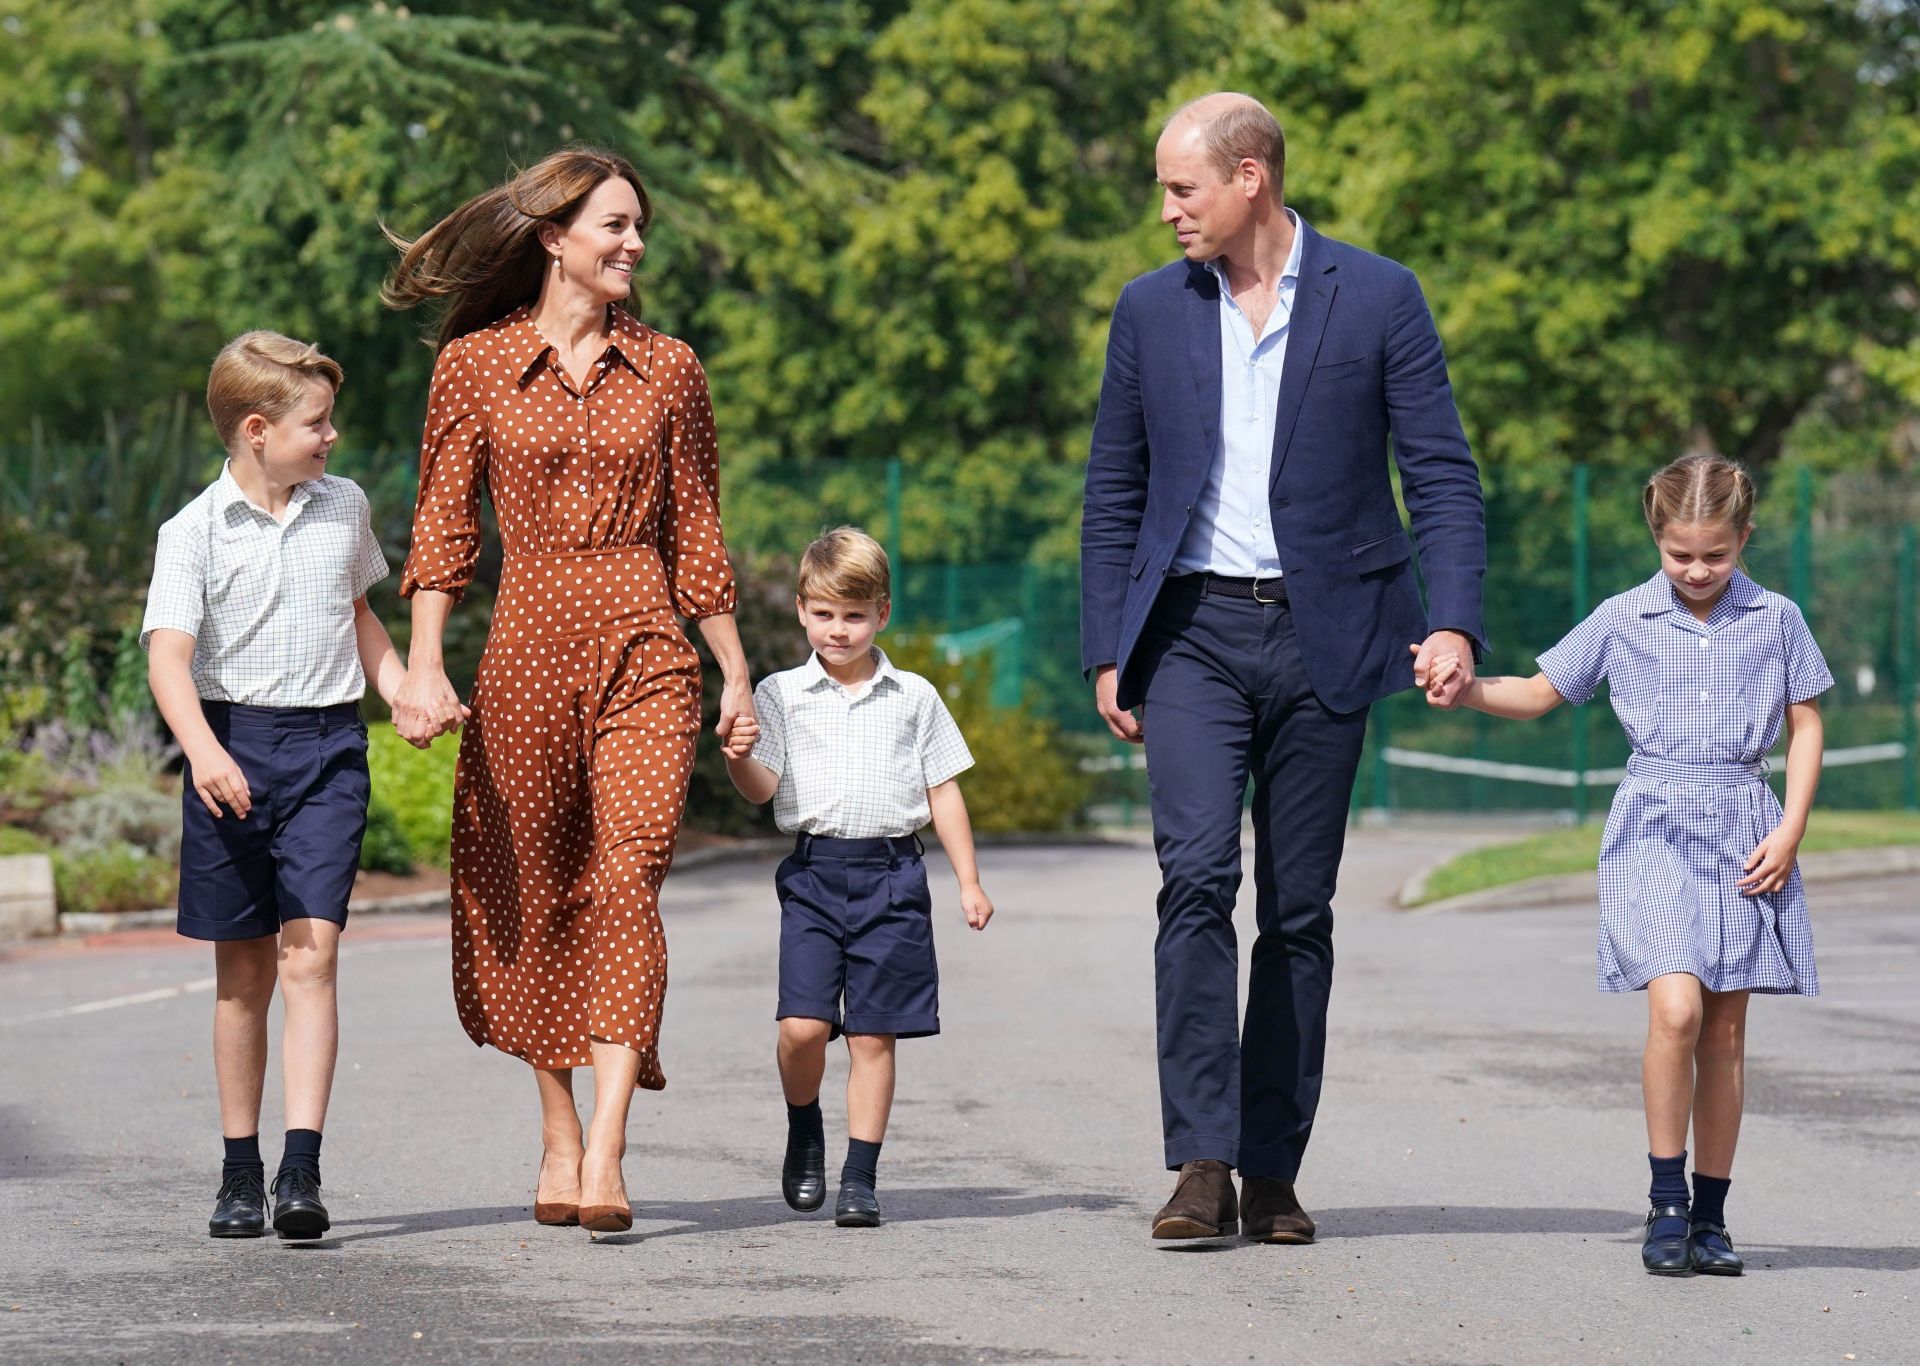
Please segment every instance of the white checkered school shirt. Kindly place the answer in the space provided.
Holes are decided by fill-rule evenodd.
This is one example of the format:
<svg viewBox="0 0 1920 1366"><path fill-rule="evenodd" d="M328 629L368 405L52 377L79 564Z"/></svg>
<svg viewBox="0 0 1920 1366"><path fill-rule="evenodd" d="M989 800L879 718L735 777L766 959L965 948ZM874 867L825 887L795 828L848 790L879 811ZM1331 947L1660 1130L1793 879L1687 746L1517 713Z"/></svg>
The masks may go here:
<svg viewBox="0 0 1920 1366"><path fill-rule="evenodd" d="M972 755L936 688L921 676L893 668L883 651L873 648L876 672L864 687L851 692L834 680L814 654L801 666L766 676L755 689L755 710L762 732L750 756L780 776L774 799L775 819L781 831L836 838L900 837L919 831L931 819L927 791L973 766Z"/></svg>
<svg viewBox="0 0 1920 1366"><path fill-rule="evenodd" d="M366 495L351 480L327 474L294 487L283 523L249 501L226 467L217 480L161 527L141 637L147 649L154 629L176 629L196 638L191 672L201 699L276 707L318 707L359 700L365 689L354 623L354 601L388 574L389 566L373 534Z"/></svg>

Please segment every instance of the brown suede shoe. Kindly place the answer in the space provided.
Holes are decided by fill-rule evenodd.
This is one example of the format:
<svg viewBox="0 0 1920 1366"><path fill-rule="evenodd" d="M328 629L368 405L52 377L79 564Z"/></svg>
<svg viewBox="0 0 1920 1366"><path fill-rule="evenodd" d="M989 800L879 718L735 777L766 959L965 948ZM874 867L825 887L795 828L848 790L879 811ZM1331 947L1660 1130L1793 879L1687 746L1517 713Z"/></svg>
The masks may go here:
<svg viewBox="0 0 1920 1366"><path fill-rule="evenodd" d="M1308 1244L1313 1242L1316 1229L1314 1221L1300 1206L1292 1184L1268 1178L1245 1176L1242 1180L1242 1196L1246 1236L1253 1240L1282 1244Z"/></svg>
<svg viewBox="0 0 1920 1366"><path fill-rule="evenodd" d="M1173 1197L1155 1216L1151 1236L1156 1239L1208 1238L1234 1234L1239 1230L1238 1202L1229 1167L1225 1162L1214 1160L1195 1160L1181 1166Z"/></svg>

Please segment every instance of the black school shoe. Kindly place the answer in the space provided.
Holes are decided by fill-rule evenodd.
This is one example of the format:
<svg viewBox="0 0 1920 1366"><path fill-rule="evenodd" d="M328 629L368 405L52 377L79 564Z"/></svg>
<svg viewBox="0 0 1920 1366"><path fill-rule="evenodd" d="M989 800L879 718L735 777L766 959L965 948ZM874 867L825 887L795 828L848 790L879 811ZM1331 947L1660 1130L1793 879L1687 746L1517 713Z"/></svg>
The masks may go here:
<svg viewBox="0 0 1920 1366"><path fill-rule="evenodd" d="M330 1229L330 1222L326 1208L320 1199L320 1183L317 1178L298 1168L286 1168L278 1174L273 1184L274 1207L273 1227L282 1240L317 1239Z"/></svg>
<svg viewBox="0 0 1920 1366"><path fill-rule="evenodd" d="M838 1227L876 1227L881 1223L879 1203L874 1189L852 1182L845 1182L840 1189L836 1205L835 1222Z"/></svg>
<svg viewBox="0 0 1920 1366"><path fill-rule="evenodd" d="M1672 1218L1688 1222L1690 1218L1689 1206L1671 1204L1652 1207L1647 1217L1642 1251L1643 1267L1652 1275L1682 1275L1692 1270L1691 1239L1687 1234L1655 1236L1656 1221Z"/></svg>
<svg viewBox="0 0 1920 1366"><path fill-rule="evenodd" d="M804 1212L817 1211L825 1202L825 1150L823 1138L794 1139L790 1137L783 1164L782 1191L785 1202L794 1210Z"/></svg>
<svg viewBox="0 0 1920 1366"><path fill-rule="evenodd" d="M251 1238L263 1236L266 1225L265 1209L266 1197L263 1170L256 1167L233 1174L223 1181L216 1198L216 1208L209 1222L209 1235L216 1238Z"/></svg>
<svg viewBox="0 0 1920 1366"><path fill-rule="evenodd" d="M1733 1250L1725 1226L1696 1220L1691 1225L1689 1244L1691 1268L1700 1274L1738 1276L1743 1274L1744 1264L1742 1258Z"/></svg>

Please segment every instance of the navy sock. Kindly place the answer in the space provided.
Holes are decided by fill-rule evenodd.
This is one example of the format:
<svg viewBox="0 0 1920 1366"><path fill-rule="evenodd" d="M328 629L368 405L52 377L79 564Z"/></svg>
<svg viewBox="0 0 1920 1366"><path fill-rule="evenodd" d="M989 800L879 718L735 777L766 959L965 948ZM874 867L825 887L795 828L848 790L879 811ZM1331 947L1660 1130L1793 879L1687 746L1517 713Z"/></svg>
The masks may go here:
<svg viewBox="0 0 1920 1366"><path fill-rule="evenodd" d="M259 1143L259 1135L255 1134L240 1138L223 1137L224 1153L222 1172L222 1183L250 1169L257 1173L263 1173L264 1168Z"/></svg>
<svg viewBox="0 0 1920 1366"><path fill-rule="evenodd" d="M1675 1205L1686 1207L1690 1204L1685 1168L1687 1155L1684 1149L1677 1157L1648 1156L1652 1177L1649 1195L1651 1207ZM1687 1237L1689 1232L1689 1219L1684 1216L1655 1219L1653 1231L1655 1237Z"/></svg>
<svg viewBox="0 0 1920 1366"><path fill-rule="evenodd" d="M285 1145L280 1171L301 1170L310 1175L317 1183L320 1179L319 1161L322 1139L321 1132L308 1129L288 1129L286 1133Z"/></svg>
<svg viewBox="0 0 1920 1366"><path fill-rule="evenodd" d="M854 1183L870 1191L877 1189L877 1166L882 1144L850 1138L847 1156L841 1175L842 1184Z"/></svg>
<svg viewBox="0 0 1920 1366"><path fill-rule="evenodd" d="M1724 1226L1725 1221L1724 1211L1726 1198L1731 1184L1730 1178L1718 1178L1703 1175L1696 1171L1693 1175L1693 1191L1692 1216L1695 1221Z"/></svg>
<svg viewBox="0 0 1920 1366"><path fill-rule="evenodd" d="M788 1135L789 1149L794 1148L810 1141L824 1145L823 1116L818 1098L812 1102L799 1106L789 1103L787 1107Z"/></svg>

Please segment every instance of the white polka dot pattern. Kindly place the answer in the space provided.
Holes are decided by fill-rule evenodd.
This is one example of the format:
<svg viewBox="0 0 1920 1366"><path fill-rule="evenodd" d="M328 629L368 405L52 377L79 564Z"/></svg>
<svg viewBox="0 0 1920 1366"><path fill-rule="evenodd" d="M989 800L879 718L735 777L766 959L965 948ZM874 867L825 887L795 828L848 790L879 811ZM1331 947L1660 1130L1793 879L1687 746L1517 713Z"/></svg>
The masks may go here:
<svg viewBox="0 0 1920 1366"><path fill-rule="evenodd" d="M689 348L610 308L612 343L577 388L522 311L447 345L434 368L413 543L401 582L403 596L424 588L458 595L471 580L479 548L478 502L483 484L497 512L506 561L460 751L452 821L453 971L456 1008L469 1036L546 1069L588 1065L593 1038L627 1045L641 1054L640 1086L663 1088L657 1045L668 963L657 898L672 857L699 729L700 665L674 614L697 618L734 610L735 589L719 521L716 441L705 376Z"/></svg>

